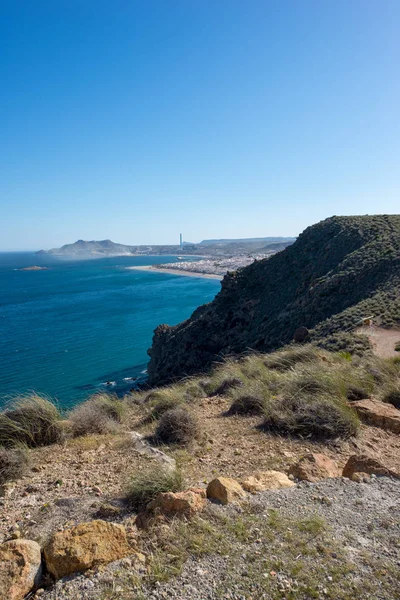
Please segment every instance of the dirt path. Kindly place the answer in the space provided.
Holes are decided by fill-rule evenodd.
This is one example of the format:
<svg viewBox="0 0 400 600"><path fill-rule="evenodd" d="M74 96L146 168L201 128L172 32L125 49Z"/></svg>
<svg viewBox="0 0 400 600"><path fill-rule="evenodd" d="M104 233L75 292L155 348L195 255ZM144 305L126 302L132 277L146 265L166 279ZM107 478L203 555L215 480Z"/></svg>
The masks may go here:
<svg viewBox="0 0 400 600"><path fill-rule="evenodd" d="M400 330L394 330L396 329L389 330L374 326L362 326L356 333L364 335L368 337L372 345L375 354L382 358L389 358L397 356L400 356L400 353L395 350L396 344L400 342Z"/></svg>

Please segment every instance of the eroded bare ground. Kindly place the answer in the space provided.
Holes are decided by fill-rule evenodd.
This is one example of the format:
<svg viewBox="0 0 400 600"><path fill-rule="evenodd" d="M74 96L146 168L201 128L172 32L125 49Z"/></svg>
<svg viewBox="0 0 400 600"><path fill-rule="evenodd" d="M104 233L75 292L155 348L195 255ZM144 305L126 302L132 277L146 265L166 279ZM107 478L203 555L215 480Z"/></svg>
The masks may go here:
<svg viewBox="0 0 400 600"><path fill-rule="evenodd" d="M8 538L18 527L23 536L43 543L50 532L58 528L99 517L119 521L134 517L126 509L123 499L128 482L134 474L152 464L150 459L135 450L129 433L115 435L82 437L60 445L31 450L31 467L25 476L7 489L6 496L0 499L0 542ZM203 485L217 475L237 477L268 469L285 471L308 451L319 451L333 457L342 467L351 454L364 453L372 455L394 471L400 472L400 436L372 427L362 426L357 438L325 444L268 434L258 429L259 417L224 416L230 402L222 398L206 398L193 403L192 408L198 415L203 427L203 437L189 448L162 448L165 452L174 457L184 473L188 485ZM132 409L126 427L151 434L155 426L150 424L143 427L138 409Z"/></svg>
<svg viewBox="0 0 400 600"><path fill-rule="evenodd" d="M360 328L356 333L364 335L368 337L372 345L373 350L376 355L382 358L389 358L399 356L399 352L395 350L396 345L400 342L400 330L394 329L386 329L374 326L366 326Z"/></svg>

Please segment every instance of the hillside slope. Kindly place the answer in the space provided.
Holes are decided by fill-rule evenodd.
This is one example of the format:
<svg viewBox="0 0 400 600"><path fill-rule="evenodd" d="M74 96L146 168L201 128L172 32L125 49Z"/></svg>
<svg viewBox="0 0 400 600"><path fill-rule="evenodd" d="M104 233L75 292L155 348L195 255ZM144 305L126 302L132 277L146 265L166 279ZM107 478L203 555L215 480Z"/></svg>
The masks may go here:
<svg viewBox="0 0 400 600"><path fill-rule="evenodd" d="M378 324L385 326L400 325L400 215L377 215L379 216L333 217L307 228L292 245L269 259L256 262L245 268L225 276L220 292L210 304L199 307L188 320L176 326L161 325L155 330L152 347L150 351L149 376L150 384L160 384L206 368L221 355L242 352L249 348L266 351L275 349L291 341L296 327L303 326L309 327L313 339L329 341L334 336L353 329L362 317L374 315Z"/></svg>

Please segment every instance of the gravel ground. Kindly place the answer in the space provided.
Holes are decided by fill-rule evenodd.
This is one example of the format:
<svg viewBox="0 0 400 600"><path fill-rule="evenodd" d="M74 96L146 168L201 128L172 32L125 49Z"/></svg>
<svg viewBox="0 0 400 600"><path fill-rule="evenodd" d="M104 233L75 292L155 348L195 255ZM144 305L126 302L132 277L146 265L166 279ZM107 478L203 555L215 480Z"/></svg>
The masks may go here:
<svg viewBox="0 0 400 600"><path fill-rule="evenodd" d="M229 519L229 523L237 523L237 542L230 542L228 553L224 552L188 558L180 575L162 583L158 582L146 585L139 579L144 573L136 572L136 579L132 580L133 568L127 559L109 565L101 572L75 576L67 581L61 581L40 595L44 600L77 599L87 600L102 599L141 599L158 600L169 598L184 600L250 600L284 598L348 598L352 600L359 598L394 600L400 598L397 576L400 571L400 481L388 478L372 478L370 483L356 483L343 478L312 484L304 482L294 488L260 493L250 497L245 505L211 506L207 512L210 519ZM319 582L312 594L305 586L298 595L298 583L286 564L286 557L280 562L278 552L285 552L284 537L291 528L286 523L299 523L308 518L313 525L325 521L329 534L329 550L317 565L320 555L314 552L319 534L310 529L306 540L295 537L299 543L296 560L311 550L302 568L311 571L316 565ZM269 540L261 539L265 532L258 527L250 528L247 523L259 524L269 513L285 520ZM338 571L339 557L342 553L353 566L352 572ZM264 574L260 572L260 562L253 562L261 554L265 563L279 565L273 572L268 565ZM272 582L267 593L262 578ZM243 515L253 520L243 522ZM238 529L241 522L247 530Z"/></svg>

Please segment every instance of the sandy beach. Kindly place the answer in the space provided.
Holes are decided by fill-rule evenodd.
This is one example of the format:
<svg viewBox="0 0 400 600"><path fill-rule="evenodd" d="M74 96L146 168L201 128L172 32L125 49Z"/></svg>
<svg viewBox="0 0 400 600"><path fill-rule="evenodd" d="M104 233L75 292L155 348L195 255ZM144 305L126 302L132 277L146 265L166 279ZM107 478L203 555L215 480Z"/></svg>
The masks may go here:
<svg viewBox="0 0 400 600"><path fill-rule="evenodd" d="M222 280L224 276L216 274L203 273L194 271L189 271L181 269L159 268L153 265L148 265L144 266L125 267L129 270L135 270L146 271L156 273L163 273L184 276L198 277L211 279L215 279Z"/></svg>

